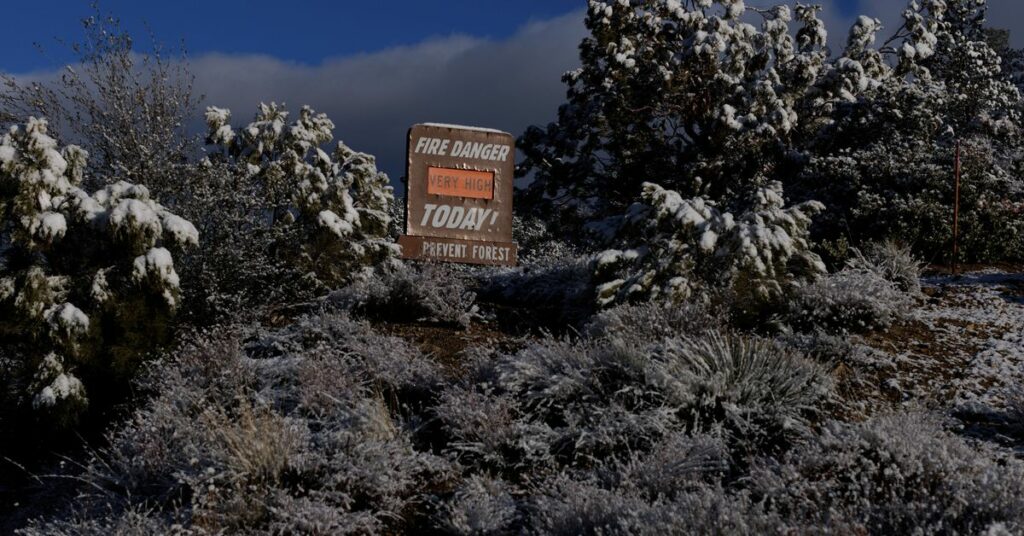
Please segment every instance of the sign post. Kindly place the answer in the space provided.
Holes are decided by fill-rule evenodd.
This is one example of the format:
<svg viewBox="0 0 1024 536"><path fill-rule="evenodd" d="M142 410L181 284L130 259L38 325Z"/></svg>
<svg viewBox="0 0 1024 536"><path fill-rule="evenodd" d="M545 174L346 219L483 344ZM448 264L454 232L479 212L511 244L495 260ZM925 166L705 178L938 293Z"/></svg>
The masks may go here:
<svg viewBox="0 0 1024 536"><path fill-rule="evenodd" d="M406 216L405 234L398 239L403 258L474 264L515 266L517 259L517 246L512 240L512 204L515 149L513 135L496 130L429 123L414 125L409 131L407 151Z"/></svg>
<svg viewBox="0 0 1024 536"><path fill-rule="evenodd" d="M953 226L952 232L953 236L951 268L951 275L957 276L957 264L959 253L958 241L959 225L960 192L961 174L961 146L958 138L955 149L954 178L955 183L954 188L954 203Z"/></svg>

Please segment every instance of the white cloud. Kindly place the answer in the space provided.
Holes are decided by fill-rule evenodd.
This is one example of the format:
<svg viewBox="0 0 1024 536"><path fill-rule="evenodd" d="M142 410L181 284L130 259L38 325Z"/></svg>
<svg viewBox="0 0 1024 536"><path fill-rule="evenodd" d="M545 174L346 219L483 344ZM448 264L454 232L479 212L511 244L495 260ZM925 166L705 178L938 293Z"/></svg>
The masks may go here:
<svg viewBox="0 0 1024 536"><path fill-rule="evenodd" d="M304 103L328 114L337 125L336 135L355 149L377 155L380 167L395 179L404 174L405 137L408 128L414 123L432 121L478 125L502 129L517 135L531 124L551 122L566 94L560 75L578 65L577 47L585 32L582 11L528 25L503 42L458 36L436 39L413 46L396 48L373 53L328 60L317 66L304 66L265 56L206 55L192 61L197 90L206 96L205 104L231 108L235 125L248 120L260 101L286 102L293 111Z"/></svg>

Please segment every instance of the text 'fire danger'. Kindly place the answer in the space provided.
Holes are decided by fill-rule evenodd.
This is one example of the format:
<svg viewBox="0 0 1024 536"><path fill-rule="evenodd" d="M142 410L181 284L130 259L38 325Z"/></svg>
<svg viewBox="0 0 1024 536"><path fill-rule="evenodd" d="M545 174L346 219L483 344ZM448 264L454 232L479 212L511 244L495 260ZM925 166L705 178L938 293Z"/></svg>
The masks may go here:
<svg viewBox="0 0 1024 536"><path fill-rule="evenodd" d="M420 137L416 143L413 153L441 156L449 156L455 158L463 158L493 161L506 161L511 153L511 146L507 145L458 140L454 141L447 139L427 137Z"/></svg>

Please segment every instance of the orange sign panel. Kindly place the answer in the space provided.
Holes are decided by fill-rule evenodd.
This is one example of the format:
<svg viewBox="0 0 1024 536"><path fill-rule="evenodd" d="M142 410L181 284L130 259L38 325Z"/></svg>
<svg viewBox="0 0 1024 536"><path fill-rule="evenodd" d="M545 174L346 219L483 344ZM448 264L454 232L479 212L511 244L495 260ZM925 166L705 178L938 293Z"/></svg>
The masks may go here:
<svg viewBox="0 0 1024 536"><path fill-rule="evenodd" d="M480 199L493 199L494 193L494 173L490 172L462 169L455 169L436 167L428 167L428 173L427 194Z"/></svg>

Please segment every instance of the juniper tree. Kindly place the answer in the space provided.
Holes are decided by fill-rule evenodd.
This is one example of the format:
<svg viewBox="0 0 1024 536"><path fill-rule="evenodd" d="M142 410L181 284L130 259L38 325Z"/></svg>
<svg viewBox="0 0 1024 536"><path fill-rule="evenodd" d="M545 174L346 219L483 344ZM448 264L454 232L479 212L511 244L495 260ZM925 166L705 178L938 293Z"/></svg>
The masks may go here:
<svg viewBox="0 0 1024 536"><path fill-rule="evenodd" d="M0 140L0 324L5 342L22 346L24 359L17 377L5 379L27 387L20 402L54 413L56 418L67 421L86 404L86 386L76 376L77 369L114 371L130 369L141 354L163 338L169 319L179 305L179 280L169 248L198 245L198 233L193 225L153 200L145 187L120 180L90 194L81 188L88 154L74 144L61 148L49 134L46 120L31 118L26 124L12 127Z"/></svg>

